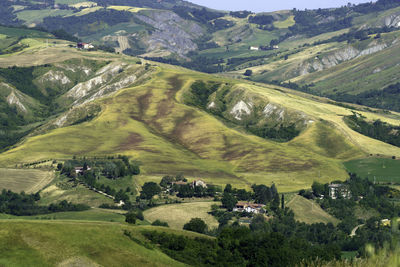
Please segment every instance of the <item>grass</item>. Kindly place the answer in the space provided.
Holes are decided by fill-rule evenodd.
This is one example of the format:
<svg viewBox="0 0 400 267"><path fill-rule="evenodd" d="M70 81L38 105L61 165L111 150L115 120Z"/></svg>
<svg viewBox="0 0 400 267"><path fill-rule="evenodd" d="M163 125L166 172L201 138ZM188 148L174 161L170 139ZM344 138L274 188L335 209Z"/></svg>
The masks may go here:
<svg viewBox="0 0 400 267"><path fill-rule="evenodd" d="M149 8L143 8L128 6L117 6L113 5L115 6L109 6L106 8L115 10L120 11L128 11L134 13L136 13L143 10L149 10Z"/></svg>
<svg viewBox="0 0 400 267"><path fill-rule="evenodd" d="M52 181L54 177L53 172L30 169L8 169L0 168L0 189L5 189L10 190L14 192L18 192L24 191L27 193L34 193L40 190Z"/></svg>
<svg viewBox="0 0 400 267"><path fill-rule="evenodd" d="M47 33L35 30L30 29L16 28L0 26L0 32L3 36L5 35L11 37L20 37L25 36L29 38L47 38L52 37L52 35Z"/></svg>
<svg viewBox="0 0 400 267"><path fill-rule="evenodd" d="M100 194L93 191L89 190L85 187L81 185L74 187L68 187L62 186L58 183L59 184L53 184L46 188L40 193L42 198L39 203L43 205L48 205L48 204L65 200L75 203L87 204L92 207L97 207L103 204L114 204L113 200L110 199Z"/></svg>
<svg viewBox="0 0 400 267"><path fill-rule="evenodd" d="M91 209L86 211L74 212L62 212L46 214L42 215L31 216L11 217L14 218L29 220L61 220L66 221L64 220L81 221L95 221L114 222L118 222L122 223L125 222L125 217L122 213L124 211L116 210L109 210L94 208L96 209Z"/></svg>
<svg viewBox="0 0 400 267"><path fill-rule="evenodd" d="M273 23L275 27L280 29L289 28L289 27L294 25L295 23L294 16L293 15L289 16L286 20L282 21L276 21Z"/></svg>
<svg viewBox="0 0 400 267"><path fill-rule="evenodd" d="M359 176L364 178L368 178L370 181L374 181L374 177L377 182L391 182L400 183L400 161L392 159L386 158L377 158L371 157L369 158L355 160L344 163L346 169L350 172L355 173Z"/></svg>
<svg viewBox="0 0 400 267"><path fill-rule="evenodd" d="M73 7L78 9L83 7L84 8L93 7L97 6L97 3L95 2L89 1L81 2L80 0L80 2L72 4L69 4L69 6Z"/></svg>
<svg viewBox="0 0 400 267"><path fill-rule="evenodd" d="M0 265L9 266L103 266L182 266L184 265L170 258L155 248L151 249L143 246L146 241L141 234L142 228L116 223L61 221L35 221L5 220L0 222ZM139 241L135 242L123 234L123 230L128 230Z"/></svg>
<svg viewBox="0 0 400 267"><path fill-rule="evenodd" d="M188 222L193 218L200 218L205 221L209 228L213 228L218 226L216 219L211 215L207 213L211 211L211 206L219 203L213 202L192 202L194 203L172 204L164 205L147 210L143 213L146 220L152 222L158 219L167 222L171 228L176 229L183 229L184 224Z"/></svg>
<svg viewBox="0 0 400 267"><path fill-rule="evenodd" d="M42 22L45 17L58 16L64 16L72 14L74 12L71 10L64 10L52 9L49 9L45 10L26 10L16 13L18 19L21 20L25 21L25 24L29 25L29 24Z"/></svg>
<svg viewBox="0 0 400 267"><path fill-rule="evenodd" d="M296 195L285 205L290 208L294 212L296 220L310 224L315 223L332 223L336 226L339 222L339 220L335 218L326 212L315 202L307 199L298 195Z"/></svg>
<svg viewBox="0 0 400 267"><path fill-rule="evenodd" d="M66 16L81 16L86 15L90 13L95 12L99 10L103 9L103 7L99 7L95 6L96 7L91 7L85 8L78 12L68 15Z"/></svg>

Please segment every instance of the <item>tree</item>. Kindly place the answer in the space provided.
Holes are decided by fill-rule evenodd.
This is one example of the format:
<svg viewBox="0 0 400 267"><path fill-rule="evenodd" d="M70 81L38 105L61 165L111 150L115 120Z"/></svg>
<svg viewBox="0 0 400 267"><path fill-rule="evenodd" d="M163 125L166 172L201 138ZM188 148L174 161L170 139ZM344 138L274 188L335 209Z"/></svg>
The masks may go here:
<svg viewBox="0 0 400 267"><path fill-rule="evenodd" d="M161 188L154 182L146 182L142 187L142 192L141 190L140 196L142 199L146 199L148 200L152 199L153 196L158 194L161 192Z"/></svg>
<svg viewBox="0 0 400 267"><path fill-rule="evenodd" d="M285 209L285 205L284 194L282 194L281 201L281 209L284 210Z"/></svg>
<svg viewBox="0 0 400 267"><path fill-rule="evenodd" d="M223 208L224 207L230 211L232 211L236 204L237 204L237 200L232 194L228 193L225 192L223 195L221 202L222 201Z"/></svg>
<svg viewBox="0 0 400 267"><path fill-rule="evenodd" d="M249 69L245 71L244 75L247 76L251 76L253 74L252 70L249 70Z"/></svg>
<svg viewBox="0 0 400 267"><path fill-rule="evenodd" d="M207 225L202 219L198 218L192 218L189 222L184 225L183 229L186 230L195 232L200 233L205 233L208 227Z"/></svg>
<svg viewBox="0 0 400 267"><path fill-rule="evenodd" d="M317 197L325 194L325 188L324 184L319 183L317 182L313 182L312 186L312 190L315 196L317 196Z"/></svg>
<svg viewBox="0 0 400 267"><path fill-rule="evenodd" d="M228 184L225 186L224 193L232 193L232 185L231 184Z"/></svg>
<svg viewBox="0 0 400 267"><path fill-rule="evenodd" d="M279 196L278 194L275 194L272 201L271 205L271 209L275 211L277 211L279 208L280 201Z"/></svg>
<svg viewBox="0 0 400 267"><path fill-rule="evenodd" d="M267 204L272 198L271 189L264 185L253 185L252 188L254 192L255 196L255 202L261 204Z"/></svg>
<svg viewBox="0 0 400 267"><path fill-rule="evenodd" d="M169 227L168 223L163 221L161 221L157 219L158 220L156 220L150 225L157 226Z"/></svg>
<svg viewBox="0 0 400 267"><path fill-rule="evenodd" d="M126 219L125 217L125 222L129 223L130 224L135 224L136 222L136 214L132 212L130 212L125 215Z"/></svg>
<svg viewBox="0 0 400 267"><path fill-rule="evenodd" d="M63 169L63 164L62 163L58 163L57 166L57 170L60 171Z"/></svg>
<svg viewBox="0 0 400 267"><path fill-rule="evenodd" d="M160 184L161 187L166 188L173 183L175 179L174 178L174 177L167 175L168 176L164 176L161 181Z"/></svg>

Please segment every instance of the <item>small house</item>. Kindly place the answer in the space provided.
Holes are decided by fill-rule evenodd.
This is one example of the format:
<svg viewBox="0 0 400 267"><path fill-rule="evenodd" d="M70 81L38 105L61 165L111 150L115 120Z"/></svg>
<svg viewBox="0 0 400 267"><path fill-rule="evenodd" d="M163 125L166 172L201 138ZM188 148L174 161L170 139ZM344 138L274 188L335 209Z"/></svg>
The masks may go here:
<svg viewBox="0 0 400 267"><path fill-rule="evenodd" d="M207 188L207 186L206 182L203 182L205 181L198 179L200 180L194 180L192 183L192 187L200 187Z"/></svg>
<svg viewBox="0 0 400 267"><path fill-rule="evenodd" d="M259 47L254 46L250 46L250 50L254 51L258 51L259 49Z"/></svg>
<svg viewBox="0 0 400 267"><path fill-rule="evenodd" d="M245 202L238 202L233 210L233 211L240 212L245 212L257 214L262 212L262 208L266 205L253 203Z"/></svg>
<svg viewBox="0 0 400 267"><path fill-rule="evenodd" d="M78 44L77 42L77 48L80 49L91 49L95 47L91 44L89 43L87 43L79 42Z"/></svg>
<svg viewBox="0 0 400 267"><path fill-rule="evenodd" d="M75 167L74 170L75 168L75 173L78 174L83 174L85 170L84 171L84 167ZM91 170L90 166L89 168L88 166L86 170Z"/></svg>
<svg viewBox="0 0 400 267"><path fill-rule="evenodd" d="M329 186L328 184L329 192L329 197L333 199L337 199L339 196L343 198L348 199L351 197L351 193L347 185L343 184L330 184Z"/></svg>

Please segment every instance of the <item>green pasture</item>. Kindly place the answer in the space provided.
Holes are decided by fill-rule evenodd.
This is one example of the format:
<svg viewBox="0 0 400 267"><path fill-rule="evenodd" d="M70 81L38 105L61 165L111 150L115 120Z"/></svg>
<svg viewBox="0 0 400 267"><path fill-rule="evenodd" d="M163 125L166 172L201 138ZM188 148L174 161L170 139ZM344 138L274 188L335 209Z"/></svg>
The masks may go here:
<svg viewBox="0 0 400 267"><path fill-rule="evenodd" d="M344 163L345 167L349 172L354 173L363 178L367 178L371 181L382 182L389 182L400 183L400 160L388 158L377 158L371 157L369 158L349 161Z"/></svg>

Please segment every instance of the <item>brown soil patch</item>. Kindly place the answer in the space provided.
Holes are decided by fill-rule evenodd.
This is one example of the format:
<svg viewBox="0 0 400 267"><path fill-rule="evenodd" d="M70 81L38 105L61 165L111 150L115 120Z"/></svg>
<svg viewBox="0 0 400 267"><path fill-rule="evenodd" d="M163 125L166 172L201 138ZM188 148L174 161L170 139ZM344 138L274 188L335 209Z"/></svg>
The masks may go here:
<svg viewBox="0 0 400 267"><path fill-rule="evenodd" d="M138 145L143 142L143 137L136 133L130 133L130 134L126 140L122 143L119 145L119 149L123 151L130 150L136 148L137 148Z"/></svg>

